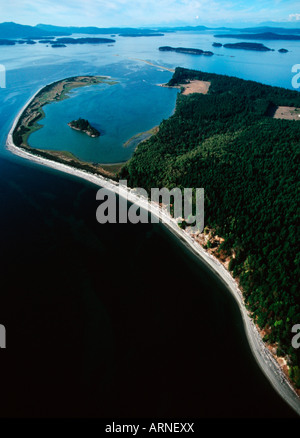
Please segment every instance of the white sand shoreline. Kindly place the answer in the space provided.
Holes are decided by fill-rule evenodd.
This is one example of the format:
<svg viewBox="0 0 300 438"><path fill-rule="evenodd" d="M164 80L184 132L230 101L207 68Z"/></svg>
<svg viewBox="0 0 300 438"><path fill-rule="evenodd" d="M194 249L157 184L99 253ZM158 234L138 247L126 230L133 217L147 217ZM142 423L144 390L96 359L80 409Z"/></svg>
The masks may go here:
<svg viewBox="0 0 300 438"><path fill-rule="evenodd" d="M185 231L179 228L176 221L170 217L168 213L154 204L150 204L146 199L136 195L135 190L124 187L113 181L98 174L94 174L60 163L38 156L14 145L12 135L20 117L25 109L43 87L24 105L18 114L7 137L6 146L12 153L35 163L55 169L86 180L100 187L103 187L123 197L149 211L149 205L151 209L151 213L160 218L169 230L183 241L185 245L205 263L222 281L228 288L234 297L239 306L242 316L246 333L250 347L258 364L274 388L280 395L291 407L296 412L300 415L300 399L273 356L264 343L253 321L249 315L245 307L242 295L237 283L226 268L221 264L219 260L207 252ZM245 382L245 391L247 391L247 382Z"/></svg>

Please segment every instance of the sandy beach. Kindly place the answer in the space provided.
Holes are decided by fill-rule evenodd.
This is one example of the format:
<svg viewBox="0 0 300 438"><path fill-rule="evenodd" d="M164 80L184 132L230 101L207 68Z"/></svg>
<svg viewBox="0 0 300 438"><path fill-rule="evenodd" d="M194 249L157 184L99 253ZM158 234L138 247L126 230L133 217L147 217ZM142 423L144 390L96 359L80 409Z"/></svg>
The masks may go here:
<svg viewBox="0 0 300 438"><path fill-rule="evenodd" d="M211 255L185 231L179 228L176 221L170 216L166 210L138 195L134 189L127 188L107 178L103 177L98 174L94 174L60 163L44 158L40 157L14 145L12 135L20 117L24 110L40 91L39 89L32 98L22 108L14 121L6 141L6 147L14 154L38 164L84 179L94 184L98 187L102 187L115 193L133 203L148 211L160 219L168 229L172 231L186 246L192 252L201 259L203 263L213 271L227 287L234 297L239 306L241 313L248 341L254 356L258 364L275 389L286 402L300 415L300 399L287 379L273 356L264 343L253 321L247 311L244 302L242 294L237 283L226 268L222 265L218 259ZM247 391L247 385L245 381L245 391Z"/></svg>
<svg viewBox="0 0 300 438"><path fill-rule="evenodd" d="M149 61L137 58L127 58L131 60L143 62L151 66L156 67L159 69L167 71L174 73L175 71L175 69L162 66L158 65L155 64Z"/></svg>
<svg viewBox="0 0 300 438"><path fill-rule="evenodd" d="M291 120L300 121L300 109L295 107L293 107L279 106L276 110L276 111L273 117L275 119Z"/></svg>
<svg viewBox="0 0 300 438"><path fill-rule="evenodd" d="M185 84L179 84L175 86L170 86L167 84L159 84L157 85L166 88L172 88L179 89L183 88L182 96L183 95L189 95L195 93L203 94L207 94L209 90L211 83L206 81L196 80L191 80L189 83Z"/></svg>

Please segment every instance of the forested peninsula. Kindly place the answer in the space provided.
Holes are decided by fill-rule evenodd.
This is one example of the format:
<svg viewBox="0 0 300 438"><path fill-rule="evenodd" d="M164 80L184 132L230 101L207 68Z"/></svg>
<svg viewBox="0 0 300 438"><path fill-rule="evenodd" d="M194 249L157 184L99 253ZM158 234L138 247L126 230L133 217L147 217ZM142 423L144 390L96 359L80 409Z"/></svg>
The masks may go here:
<svg viewBox="0 0 300 438"><path fill-rule="evenodd" d="M299 253L297 249L297 197L299 200L299 161L300 121L274 118L274 109L281 107L300 108L300 93L231 77L178 68L168 85L173 86L198 80L211 82L208 94L178 95L175 115L162 122L156 135L138 146L132 158L121 170L120 177L127 180L130 187L143 187L149 191L153 187L203 187L205 191L205 247L214 249L213 254L221 260L228 260L228 268L239 283L247 306L270 349L280 362L283 369L297 388L300 389L300 351L291 347L292 326L300 322L300 298L297 286L299 275Z"/></svg>

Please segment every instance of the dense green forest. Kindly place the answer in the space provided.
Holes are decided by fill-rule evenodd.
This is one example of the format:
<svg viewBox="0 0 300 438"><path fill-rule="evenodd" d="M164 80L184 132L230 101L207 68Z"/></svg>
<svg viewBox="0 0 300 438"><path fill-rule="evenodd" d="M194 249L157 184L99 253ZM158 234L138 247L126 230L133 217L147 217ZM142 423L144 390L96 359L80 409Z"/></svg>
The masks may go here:
<svg viewBox="0 0 300 438"><path fill-rule="evenodd" d="M139 145L132 158L121 171L120 177L128 179L129 186L149 188L154 187L203 187L205 191L205 224L226 239L220 248L231 254L233 249L237 257L231 259L229 268L234 276L239 277L247 305L259 326L267 330L266 341L278 343L277 354L290 357L290 375L300 389L300 349L296 350L291 346L291 326L300 323L300 299L298 285L300 256L297 246L299 238L297 225L299 192L300 121L279 120L271 118L276 106L300 107L300 92L274 87L230 77L177 68L169 85L177 85L196 79L212 82L208 94L179 95L175 113L172 117L162 122L158 133Z"/></svg>

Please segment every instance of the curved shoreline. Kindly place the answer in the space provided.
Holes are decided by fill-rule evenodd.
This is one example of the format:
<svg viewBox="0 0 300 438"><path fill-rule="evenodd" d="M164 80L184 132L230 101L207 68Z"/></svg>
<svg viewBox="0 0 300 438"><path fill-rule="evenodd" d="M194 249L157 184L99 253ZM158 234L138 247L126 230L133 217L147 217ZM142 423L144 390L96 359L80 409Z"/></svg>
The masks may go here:
<svg viewBox="0 0 300 438"><path fill-rule="evenodd" d="M221 264L219 260L204 250L201 245L194 240L187 232L179 228L176 221L163 209L142 197L137 195L134 190L126 187L108 178L79 169L41 157L16 146L13 141L13 133L18 122L24 111L36 96L44 87L41 87L22 108L15 119L7 137L6 144L7 149L16 155L31 161L86 180L96 185L107 189L148 211L160 219L167 228L184 242L187 248L200 258L205 265L226 285L238 304L241 313L246 334L252 352L259 366L274 388L283 399L300 417L300 399L273 356L264 343L258 331L245 306L243 297L237 283L226 268Z"/></svg>
<svg viewBox="0 0 300 438"><path fill-rule="evenodd" d="M69 94L73 89L105 83L111 85L115 84L117 82L108 81L109 78L105 76L75 76L59 80L46 85L38 91L28 103L19 119L13 133L15 144L20 147L29 147L28 140L30 135L41 128L40 122L45 118L44 106L56 102L64 100L70 97Z"/></svg>

